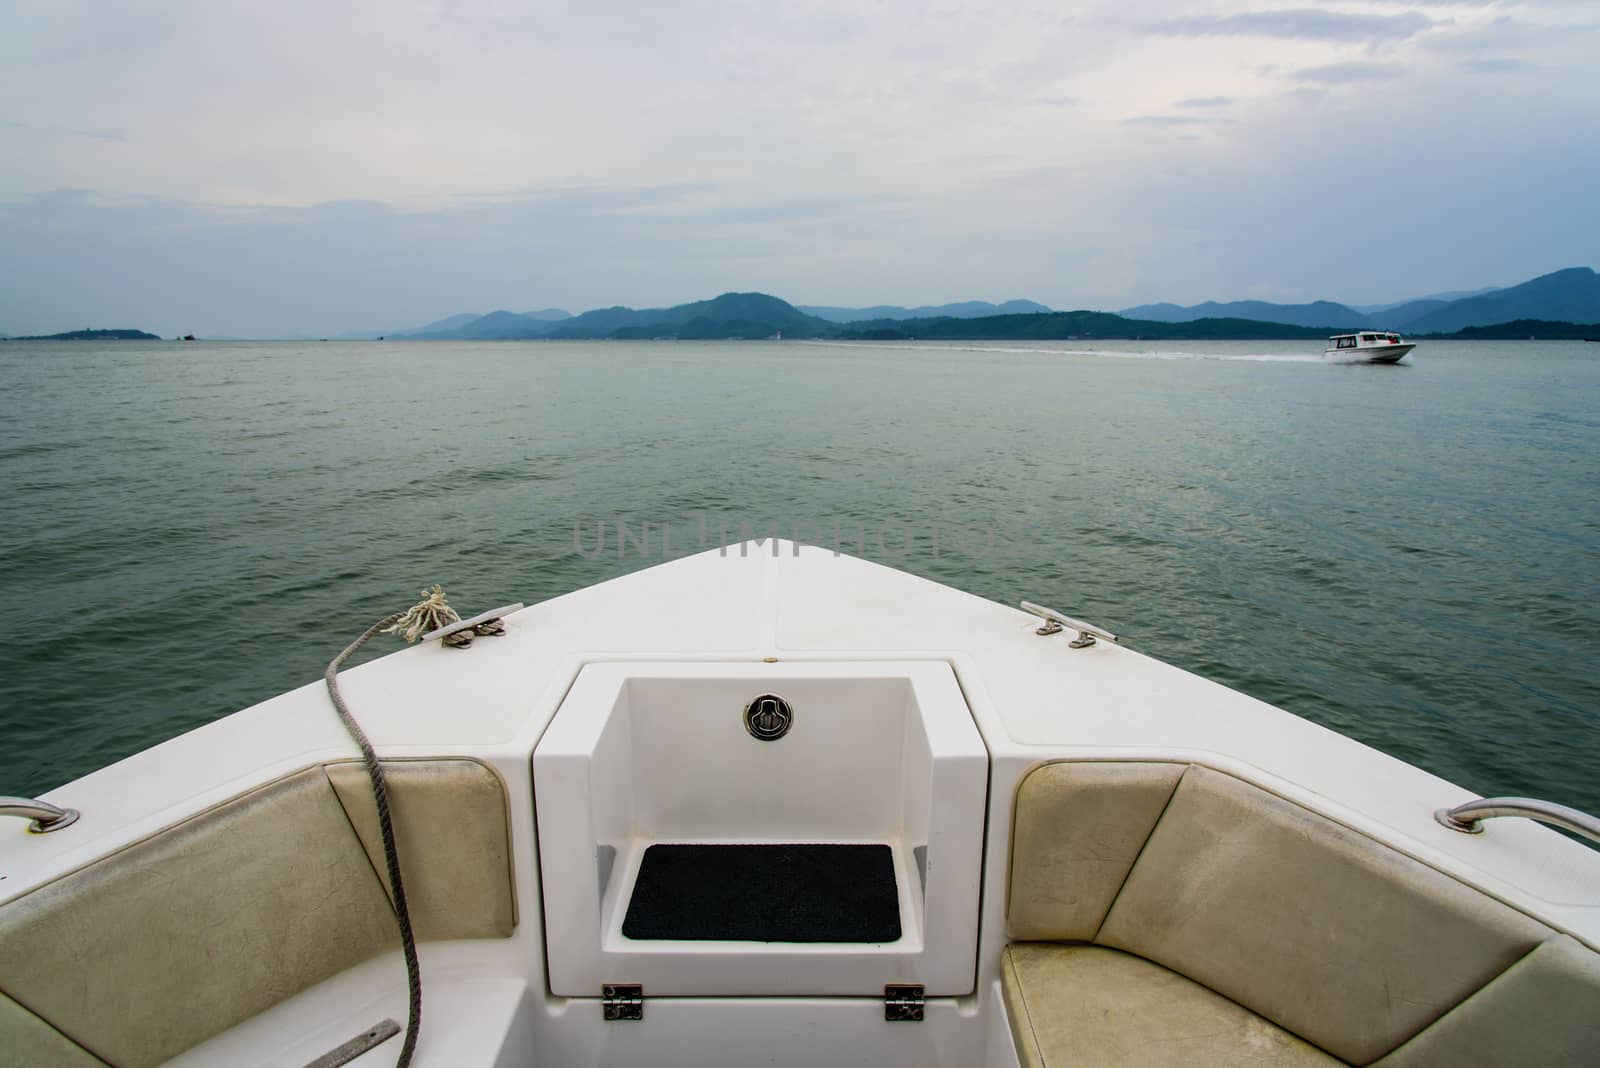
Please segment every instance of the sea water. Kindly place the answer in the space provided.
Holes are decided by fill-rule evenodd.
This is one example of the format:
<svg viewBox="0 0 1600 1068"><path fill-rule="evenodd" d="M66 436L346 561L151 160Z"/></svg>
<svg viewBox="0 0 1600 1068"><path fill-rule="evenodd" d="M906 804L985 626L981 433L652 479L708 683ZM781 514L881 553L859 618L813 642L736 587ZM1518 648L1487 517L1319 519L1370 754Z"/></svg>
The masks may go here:
<svg viewBox="0 0 1600 1068"><path fill-rule="evenodd" d="M7 635L0 647L0 793L32 794L318 676L328 659L365 627L439 581L463 615L514 600L531 602L747 535L799 536L1011 604L1030 598L1117 630L1131 646L1269 701L1484 793L1528 793L1600 812L1600 345L1424 342L1400 367L1329 365L1317 342L653 343L0 343L0 581Z"/></svg>

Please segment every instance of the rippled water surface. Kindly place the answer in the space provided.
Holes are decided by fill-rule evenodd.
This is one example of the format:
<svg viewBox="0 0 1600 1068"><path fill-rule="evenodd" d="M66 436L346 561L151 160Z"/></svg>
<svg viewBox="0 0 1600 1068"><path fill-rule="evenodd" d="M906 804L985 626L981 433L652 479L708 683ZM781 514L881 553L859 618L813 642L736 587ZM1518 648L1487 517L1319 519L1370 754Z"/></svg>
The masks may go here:
<svg viewBox="0 0 1600 1068"><path fill-rule="evenodd" d="M438 580L463 610L545 598L752 530L844 540L848 549L999 601L1039 600L1109 626L1144 651L1225 682L1486 793L1530 793L1600 811L1600 344L1426 343L1400 368L1324 365L1317 343L1187 343L840 345L796 343L113 343L0 343L0 567L8 619L0 725L0 793L33 793L315 677L348 638Z"/></svg>

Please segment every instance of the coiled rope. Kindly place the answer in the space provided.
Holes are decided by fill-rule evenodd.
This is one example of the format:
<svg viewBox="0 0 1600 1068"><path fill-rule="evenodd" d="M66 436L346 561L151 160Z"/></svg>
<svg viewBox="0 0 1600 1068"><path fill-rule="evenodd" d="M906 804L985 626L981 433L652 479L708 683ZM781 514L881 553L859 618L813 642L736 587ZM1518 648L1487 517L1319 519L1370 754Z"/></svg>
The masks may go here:
<svg viewBox="0 0 1600 1068"><path fill-rule="evenodd" d="M325 683L340 719L360 749L375 799L387 869L393 894L393 908L399 928L408 981L408 1023L396 1068L408 1068L413 1055L421 1022L421 976L414 936L408 910L390 812L385 775L378 758L366 734L350 712L339 690L336 677L339 668L372 637L383 632L400 632L408 642L416 640L422 634L459 620L459 616L445 602L442 589L436 584L432 590L422 591L425 600L410 609L387 616L369 628L329 663L324 675Z"/></svg>

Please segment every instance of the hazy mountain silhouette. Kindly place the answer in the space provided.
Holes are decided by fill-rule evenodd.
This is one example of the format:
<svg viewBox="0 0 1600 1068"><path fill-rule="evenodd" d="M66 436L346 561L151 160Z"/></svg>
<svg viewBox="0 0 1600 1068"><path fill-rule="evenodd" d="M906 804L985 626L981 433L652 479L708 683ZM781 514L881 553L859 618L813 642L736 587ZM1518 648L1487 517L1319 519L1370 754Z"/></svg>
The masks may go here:
<svg viewBox="0 0 1600 1068"><path fill-rule="evenodd" d="M1493 286L1469 290L1459 290L1428 294L1423 296L1400 301L1394 301L1378 304L1348 304L1347 306L1359 312L1371 315L1389 312L1407 305L1420 304L1426 302L1434 303L1441 306L1452 301L1478 296L1494 292L1503 287Z"/></svg>
<svg viewBox="0 0 1600 1068"><path fill-rule="evenodd" d="M1240 301L1224 303L1210 301L1199 305L1184 307L1169 303L1145 305L1124 309L1117 314L1129 319L1173 323L1190 322L1202 319L1242 319L1307 327L1321 327L1356 328L1370 324L1368 316L1342 304L1325 301L1294 305L1283 305L1260 301Z"/></svg>
<svg viewBox="0 0 1600 1068"><path fill-rule="evenodd" d="M85 329L46 335L23 336L9 339L20 341L52 341L56 340L73 341L142 340L163 340L157 335L135 329L119 328L121 329Z"/></svg>
<svg viewBox="0 0 1600 1068"><path fill-rule="evenodd" d="M588 339L674 337L704 339L738 337L768 337L781 331L790 337L811 337L833 333L832 323L805 314L776 297L758 293L727 293L712 299L666 308L638 310L620 306L593 310L573 317L552 308L542 319L500 310L445 329L415 333L409 337L434 339Z"/></svg>
<svg viewBox="0 0 1600 1068"><path fill-rule="evenodd" d="M1009 301L999 306L977 301L910 309L898 306L851 308L824 306L797 307L762 292L726 293L711 299L665 308L635 309L623 306L595 309L573 317L561 309L452 316L417 330L389 335L433 339L630 339L662 337L692 339L790 337L1061 337L1077 334L1124 337L1295 337L1367 327L1449 335L1464 328L1527 320L1542 322L1592 323L1600 320L1600 276L1587 266L1564 269L1517 285L1452 299L1448 293L1364 310L1330 301L1288 305L1262 301L1210 302L1187 307L1170 304L1144 304L1101 319L1087 319L1088 312L1056 313L1033 301Z"/></svg>
<svg viewBox="0 0 1600 1068"><path fill-rule="evenodd" d="M983 301L967 301L934 306L907 307L884 305L858 308L825 306L796 306L799 311L835 323L941 317L974 318L1006 314L1048 313L1051 308L1033 301L1018 299L996 304Z"/></svg>
<svg viewBox="0 0 1600 1068"><path fill-rule="evenodd" d="M867 340L952 339L969 340L1074 340L1085 341L1119 339L1170 340L1276 340L1327 337L1333 329L1327 326L1300 326L1235 318L1210 318L1176 323L1130 319L1111 313L1082 310L1077 311L998 316L967 319L950 317L909 320L883 320L843 325L843 338Z"/></svg>
<svg viewBox="0 0 1600 1068"><path fill-rule="evenodd" d="M1469 327L1494 325L1521 319L1583 324L1600 321L1600 274L1587 267L1573 267L1551 273L1517 285L1479 296L1457 300L1408 320L1396 322L1395 327L1412 333L1451 333Z"/></svg>
<svg viewBox="0 0 1600 1068"><path fill-rule="evenodd" d="M667 308L635 310L620 306L588 312L552 326L546 336L554 338L632 338L665 336L689 338L764 337L782 331L790 337L809 337L833 333L828 322L806 314L782 300L764 293L726 293L711 299Z"/></svg>
<svg viewBox="0 0 1600 1068"><path fill-rule="evenodd" d="M1324 326L1352 329L1367 327L1419 333L1452 333L1465 327L1491 325L1521 319L1586 323L1600 319L1600 277L1589 267L1572 267L1505 288L1438 294L1394 304L1353 306L1324 301L1289 306L1260 301L1212 302L1186 307L1168 303L1141 305L1117 313L1128 318L1174 323L1191 322L1209 318L1236 318L1298 326Z"/></svg>

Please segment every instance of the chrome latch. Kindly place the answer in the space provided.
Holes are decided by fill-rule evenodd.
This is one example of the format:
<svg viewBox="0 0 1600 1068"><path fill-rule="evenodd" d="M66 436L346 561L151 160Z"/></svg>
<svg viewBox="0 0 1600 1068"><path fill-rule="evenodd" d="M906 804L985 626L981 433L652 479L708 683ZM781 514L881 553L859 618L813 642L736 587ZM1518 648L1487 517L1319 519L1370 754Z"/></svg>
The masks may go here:
<svg viewBox="0 0 1600 1068"><path fill-rule="evenodd" d="M603 984L602 989L603 1020L608 1021L642 1021L644 1004L642 984Z"/></svg>
<svg viewBox="0 0 1600 1068"><path fill-rule="evenodd" d="M886 984L884 995L885 1020L891 1022L920 1022L924 1020L925 1010L924 986L920 984Z"/></svg>
<svg viewBox="0 0 1600 1068"><path fill-rule="evenodd" d="M748 732L758 740L768 741L780 739L788 732L792 724L794 714L791 705L781 696L769 693L760 695L746 705L743 714L743 722Z"/></svg>

